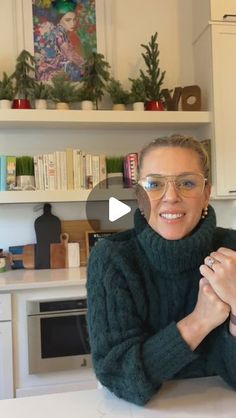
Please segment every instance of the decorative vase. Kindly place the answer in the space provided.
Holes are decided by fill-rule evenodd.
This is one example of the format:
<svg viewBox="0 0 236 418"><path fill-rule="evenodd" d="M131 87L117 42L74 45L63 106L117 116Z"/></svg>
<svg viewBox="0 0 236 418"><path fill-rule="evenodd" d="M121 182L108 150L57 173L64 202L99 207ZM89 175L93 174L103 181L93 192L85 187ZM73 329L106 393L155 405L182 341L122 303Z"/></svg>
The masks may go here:
<svg viewBox="0 0 236 418"><path fill-rule="evenodd" d="M12 104L12 108L15 109L31 109L30 101L27 99L14 99Z"/></svg>
<svg viewBox="0 0 236 418"><path fill-rule="evenodd" d="M17 187L23 190L35 190L35 177L30 175L21 175L16 177L16 183Z"/></svg>
<svg viewBox="0 0 236 418"><path fill-rule="evenodd" d="M152 111L163 111L165 110L163 102L159 101L150 101L148 102L147 102L145 106L145 110Z"/></svg>
<svg viewBox="0 0 236 418"><path fill-rule="evenodd" d="M123 188L123 173L121 172L117 172L115 173L107 173L107 182L108 188L115 187Z"/></svg>
<svg viewBox="0 0 236 418"><path fill-rule="evenodd" d="M59 110L69 110L69 104L65 102L59 102L57 103L56 104L56 109Z"/></svg>
<svg viewBox="0 0 236 418"><path fill-rule="evenodd" d="M81 109L84 110L94 110L94 106L93 101L87 100L83 100L81 103Z"/></svg>
<svg viewBox="0 0 236 418"><path fill-rule="evenodd" d="M143 111L145 110L144 103L145 102L134 102L133 105L133 110L136 111Z"/></svg>
<svg viewBox="0 0 236 418"><path fill-rule="evenodd" d="M113 108L111 109L121 111L126 110L126 105L125 104L121 104L117 103L119 104L113 104Z"/></svg>
<svg viewBox="0 0 236 418"><path fill-rule="evenodd" d="M35 109L47 109L47 100L45 99L36 99L35 102Z"/></svg>
<svg viewBox="0 0 236 418"><path fill-rule="evenodd" d="M1 99L0 102L0 109L11 109L12 105L12 101L5 99Z"/></svg>

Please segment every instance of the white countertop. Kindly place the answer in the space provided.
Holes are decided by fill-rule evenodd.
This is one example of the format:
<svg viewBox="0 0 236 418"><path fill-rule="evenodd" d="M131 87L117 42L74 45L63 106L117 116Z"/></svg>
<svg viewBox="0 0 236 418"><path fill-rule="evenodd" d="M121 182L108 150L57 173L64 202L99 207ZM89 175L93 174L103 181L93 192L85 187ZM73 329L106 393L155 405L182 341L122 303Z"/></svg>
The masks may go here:
<svg viewBox="0 0 236 418"><path fill-rule="evenodd" d="M80 285L85 286L86 282L86 267L79 267L81 268L59 269L51 269L33 270L25 269L11 270L0 274L0 292L8 292L18 290L29 289L46 288L68 286L76 286Z"/></svg>
<svg viewBox="0 0 236 418"><path fill-rule="evenodd" d="M117 398L105 389L101 389L61 393L0 401L0 416L4 418L188 418L195 418L199 417L204 418L235 418L236 404L236 392L231 389L218 377L211 377L168 382L163 387L159 393L144 407L137 406Z"/></svg>

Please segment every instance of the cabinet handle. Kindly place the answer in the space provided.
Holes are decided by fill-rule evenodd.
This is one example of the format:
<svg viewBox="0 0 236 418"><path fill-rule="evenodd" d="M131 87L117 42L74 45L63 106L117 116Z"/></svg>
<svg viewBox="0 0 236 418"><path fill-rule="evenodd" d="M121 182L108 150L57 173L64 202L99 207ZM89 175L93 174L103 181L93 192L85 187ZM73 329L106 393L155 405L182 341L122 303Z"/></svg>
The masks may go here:
<svg viewBox="0 0 236 418"><path fill-rule="evenodd" d="M236 193L236 190L229 190L229 193Z"/></svg>
<svg viewBox="0 0 236 418"><path fill-rule="evenodd" d="M231 19L229 20L233 19L231 20L236 20L236 15L234 14L226 14L224 15L223 16L223 20Z"/></svg>

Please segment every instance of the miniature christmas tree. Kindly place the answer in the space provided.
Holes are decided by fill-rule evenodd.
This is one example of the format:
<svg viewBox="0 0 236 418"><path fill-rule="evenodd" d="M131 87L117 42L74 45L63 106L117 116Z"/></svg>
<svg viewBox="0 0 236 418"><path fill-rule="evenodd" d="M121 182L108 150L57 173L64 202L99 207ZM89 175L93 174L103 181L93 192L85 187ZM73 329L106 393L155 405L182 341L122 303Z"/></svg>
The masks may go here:
<svg viewBox="0 0 236 418"><path fill-rule="evenodd" d="M159 49L157 41L157 32L151 36L151 39L148 45L140 44L145 49L145 53L142 53L142 56L145 62L147 68L145 74L143 70L140 70L140 76L143 81L145 89L146 95L146 99L149 101L157 101L161 100L163 96L162 94L161 87L163 83L165 75L165 71L161 72L159 65Z"/></svg>
<svg viewBox="0 0 236 418"><path fill-rule="evenodd" d="M0 82L0 100L13 100L15 94L15 90L13 84L12 76L8 76L6 72L3 72L3 77L1 81Z"/></svg>
<svg viewBox="0 0 236 418"><path fill-rule="evenodd" d="M96 109L98 109L98 101L102 99L106 85L106 83L110 77L109 70L110 66L108 62L106 62L103 55L99 53L93 52L86 62L85 66L85 70L83 80L83 85L80 91L80 100L88 100L92 101L96 103Z"/></svg>
<svg viewBox="0 0 236 418"><path fill-rule="evenodd" d="M32 88L34 88L35 82L35 58L26 50L22 50L22 51L17 58L15 71L12 76L15 80L16 86L16 93L18 98L22 98L27 99L29 95Z"/></svg>

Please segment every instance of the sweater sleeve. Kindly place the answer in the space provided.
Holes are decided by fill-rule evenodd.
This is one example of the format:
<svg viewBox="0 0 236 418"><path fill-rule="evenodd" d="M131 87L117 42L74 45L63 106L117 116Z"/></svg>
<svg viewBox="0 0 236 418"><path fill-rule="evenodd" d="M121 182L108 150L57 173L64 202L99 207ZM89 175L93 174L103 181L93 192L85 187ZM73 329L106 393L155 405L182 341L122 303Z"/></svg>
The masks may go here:
<svg viewBox="0 0 236 418"><path fill-rule="evenodd" d="M145 404L156 392L164 381L171 379L182 369L198 357L189 347L182 338L174 322L156 334L149 334L145 321L140 313L141 306L137 306L129 285L124 269L119 268L119 263L111 255L107 256L107 250L103 251L105 246L97 244L92 253L89 260L87 289L88 293L88 326L93 363L97 377L102 384L108 388L118 396L134 403L141 405ZM144 303L144 299L140 298L140 304Z"/></svg>
<svg viewBox="0 0 236 418"><path fill-rule="evenodd" d="M211 337L211 348L208 355L208 365L211 374L216 374L222 377L230 386L236 390L236 337L231 335L228 329L228 320L225 323L216 329L213 333Z"/></svg>

